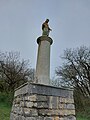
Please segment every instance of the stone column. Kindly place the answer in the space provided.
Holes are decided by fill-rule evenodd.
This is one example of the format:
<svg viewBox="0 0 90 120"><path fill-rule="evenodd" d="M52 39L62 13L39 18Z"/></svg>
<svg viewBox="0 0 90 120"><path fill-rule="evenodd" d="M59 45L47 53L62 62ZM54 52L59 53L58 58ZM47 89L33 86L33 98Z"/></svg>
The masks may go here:
<svg viewBox="0 0 90 120"><path fill-rule="evenodd" d="M53 41L50 37L46 36L42 36L37 39L38 47L37 63L36 66L36 82L40 84L42 84L49 85L50 83L50 46L53 42Z"/></svg>

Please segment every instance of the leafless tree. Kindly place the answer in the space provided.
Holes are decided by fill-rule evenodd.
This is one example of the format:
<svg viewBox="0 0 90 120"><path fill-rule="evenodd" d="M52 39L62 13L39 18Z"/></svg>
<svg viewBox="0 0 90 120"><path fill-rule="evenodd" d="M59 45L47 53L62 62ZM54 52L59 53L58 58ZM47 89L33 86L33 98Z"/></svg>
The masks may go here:
<svg viewBox="0 0 90 120"><path fill-rule="evenodd" d="M33 69L31 69L31 67L29 65L29 60L20 60L20 53L18 52L7 52L3 53L5 52L0 52L0 89L3 90L8 91L12 91L17 87L26 82L29 80L31 80L33 77Z"/></svg>
<svg viewBox="0 0 90 120"><path fill-rule="evenodd" d="M65 82L81 91L81 93L85 96L86 96L90 97L90 47L81 46L80 48L75 49L71 50L73 49L66 49L64 52L63 58L62 56L61 58L65 60L65 61L62 66L59 66L56 70L56 72L57 76Z"/></svg>

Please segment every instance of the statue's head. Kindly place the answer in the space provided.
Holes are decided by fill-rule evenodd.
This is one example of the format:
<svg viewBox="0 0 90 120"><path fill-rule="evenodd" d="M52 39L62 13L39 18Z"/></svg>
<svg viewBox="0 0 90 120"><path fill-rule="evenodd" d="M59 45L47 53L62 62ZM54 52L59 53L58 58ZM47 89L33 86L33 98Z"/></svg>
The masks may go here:
<svg viewBox="0 0 90 120"><path fill-rule="evenodd" d="M46 19L47 24L49 21L49 19Z"/></svg>

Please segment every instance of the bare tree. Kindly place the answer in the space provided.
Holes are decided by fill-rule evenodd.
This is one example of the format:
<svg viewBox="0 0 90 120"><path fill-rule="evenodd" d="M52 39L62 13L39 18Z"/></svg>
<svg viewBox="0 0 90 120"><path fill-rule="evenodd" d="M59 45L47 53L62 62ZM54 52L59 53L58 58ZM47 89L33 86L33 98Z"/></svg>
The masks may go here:
<svg viewBox="0 0 90 120"><path fill-rule="evenodd" d="M64 51L64 55L63 55L62 59L66 60L66 62L64 62L62 66L59 66L56 70L57 77L58 75L60 78L61 79L65 82L72 86L74 86L74 87L79 89L82 93L85 96L89 96L90 98L90 48L88 48L84 46L81 47L76 49L71 50L73 49L67 49Z"/></svg>
<svg viewBox="0 0 90 120"><path fill-rule="evenodd" d="M29 80L31 80L33 77L33 68L32 70L30 66L29 68L29 60L20 60L20 53L18 52L4 52L6 53L0 52L0 89L3 89L7 91L12 91L17 87L26 82Z"/></svg>

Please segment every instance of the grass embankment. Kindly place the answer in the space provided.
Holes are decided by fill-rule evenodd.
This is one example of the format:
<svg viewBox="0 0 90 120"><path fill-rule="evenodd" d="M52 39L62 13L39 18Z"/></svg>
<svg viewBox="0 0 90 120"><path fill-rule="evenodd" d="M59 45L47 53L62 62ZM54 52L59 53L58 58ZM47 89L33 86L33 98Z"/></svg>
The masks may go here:
<svg viewBox="0 0 90 120"><path fill-rule="evenodd" d="M0 93L0 120L10 120L10 116L11 106L11 102L12 94Z"/></svg>
<svg viewBox="0 0 90 120"><path fill-rule="evenodd" d="M90 120L90 98L85 97L78 95L78 98L77 96L75 100L76 108L76 112L77 120ZM79 98L79 96L80 96L80 97Z"/></svg>
<svg viewBox="0 0 90 120"><path fill-rule="evenodd" d="M89 106L84 109L86 110L80 111L80 109L77 113L77 120L90 120L90 107Z"/></svg>
<svg viewBox="0 0 90 120"><path fill-rule="evenodd" d="M5 103L0 103L0 120L10 120L10 113L11 107Z"/></svg>

